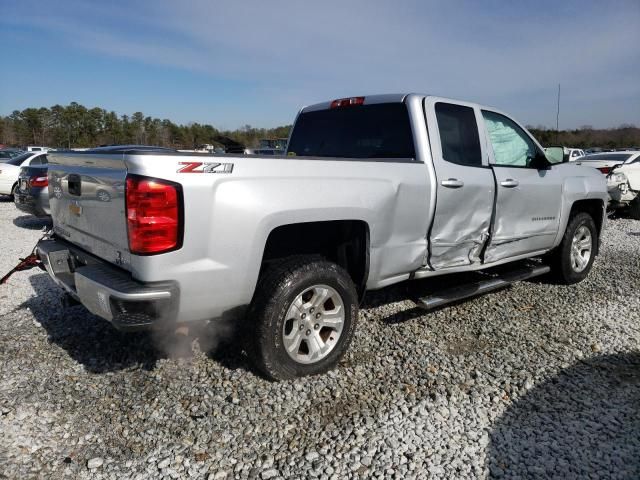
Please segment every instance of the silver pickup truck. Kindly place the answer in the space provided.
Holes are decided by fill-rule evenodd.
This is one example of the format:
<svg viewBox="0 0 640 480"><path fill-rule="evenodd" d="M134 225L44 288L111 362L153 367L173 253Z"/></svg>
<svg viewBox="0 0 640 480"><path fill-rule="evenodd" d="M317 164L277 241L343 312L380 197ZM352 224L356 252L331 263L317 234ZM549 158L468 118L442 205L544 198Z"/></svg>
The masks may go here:
<svg viewBox="0 0 640 480"><path fill-rule="evenodd" d="M242 327L249 356L268 378L283 379L323 372L335 365L348 347L355 330L359 303L365 292L404 281L466 271L501 271L476 283L422 297L418 302L427 308L497 288L507 283L552 271L558 280L569 285L583 279L591 269L604 225L607 196L605 177L597 171L562 162L562 151L546 153L526 129L503 112L471 103L418 94L395 94L340 99L303 108L298 114L284 156L184 154L124 147L50 153L49 184L54 235L38 244L38 253L52 279L88 309L121 329L170 328L195 322L233 321ZM521 260L532 257L545 259L523 268ZM511 270L492 268L505 263L519 266Z"/></svg>

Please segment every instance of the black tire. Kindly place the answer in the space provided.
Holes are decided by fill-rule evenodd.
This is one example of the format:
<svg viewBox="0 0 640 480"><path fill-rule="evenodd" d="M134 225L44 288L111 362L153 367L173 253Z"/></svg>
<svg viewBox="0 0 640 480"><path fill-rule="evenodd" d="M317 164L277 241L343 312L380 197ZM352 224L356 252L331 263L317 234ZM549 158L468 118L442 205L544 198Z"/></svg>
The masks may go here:
<svg viewBox="0 0 640 480"><path fill-rule="evenodd" d="M563 284L574 284L579 282L586 278L592 267L598 248L599 239L597 230L594 220L588 213L580 212L570 218L562 240L560 244L550 257L550 265L552 270L552 274L555 280ZM571 257L572 243L577 231L584 226L589 230L591 237L591 254L587 264L582 270L577 271L572 264Z"/></svg>
<svg viewBox="0 0 640 480"><path fill-rule="evenodd" d="M13 202L14 201L16 193L18 192L19 187L18 183L15 183L12 188L11 191L10 198Z"/></svg>
<svg viewBox="0 0 640 480"><path fill-rule="evenodd" d="M248 313L247 324L248 329L247 350L255 366L267 377L274 380L285 380L323 373L333 368L349 347L355 331L358 315L358 299L354 283L346 271L341 267L318 256L305 257L297 256L282 260L268 269L261 278ZM293 359L286 350L284 343L285 322L292 322L286 318L289 308L297 297L317 285L327 285L336 291L344 305L344 318L341 331L333 347L325 357L313 363L301 363Z"/></svg>
<svg viewBox="0 0 640 480"><path fill-rule="evenodd" d="M631 201L629 205L629 214L631 218L636 220L640 220L640 193Z"/></svg>

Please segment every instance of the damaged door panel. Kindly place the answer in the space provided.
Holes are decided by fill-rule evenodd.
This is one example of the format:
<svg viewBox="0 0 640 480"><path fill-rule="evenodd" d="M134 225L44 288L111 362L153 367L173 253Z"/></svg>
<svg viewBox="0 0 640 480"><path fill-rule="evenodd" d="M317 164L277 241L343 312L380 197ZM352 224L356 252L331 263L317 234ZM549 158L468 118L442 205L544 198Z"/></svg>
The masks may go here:
<svg viewBox="0 0 640 480"><path fill-rule="evenodd" d="M479 111L470 104L428 97L425 101L425 110L429 126L432 155L437 175L437 189L435 214L429 234L430 257L429 266L435 270L481 263L481 254L488 239L493 208L495 190L493 174L488 164L484 136L479 135L478 126Z"/></svg>
<svg viewBox="0 0 640 480"><path fill-rule="evenodd" d="M551 248L558 232L561 208L562 188L562 176L557 169L545 168L545 162L537 163L543 153L539 151L534 142L519 125L504 115L483 109L482 114L488 140L490 155L497 186L494 220L491 230L491 239L484 254L484 263L490 263L530 252L534 252Z"/></svg>

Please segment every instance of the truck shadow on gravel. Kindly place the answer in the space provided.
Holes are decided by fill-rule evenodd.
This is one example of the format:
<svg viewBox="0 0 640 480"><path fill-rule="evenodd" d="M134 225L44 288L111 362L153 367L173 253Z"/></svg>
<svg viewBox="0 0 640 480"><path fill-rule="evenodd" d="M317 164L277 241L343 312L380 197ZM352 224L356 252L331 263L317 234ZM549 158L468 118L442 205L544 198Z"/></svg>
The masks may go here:
<svg viewBox="0 0 640 480"><path fill-rule="evenodd" d="M91 314L81 306L64 307L61 300L62 295L46 273L29 276L29 280L36 294L19 307L30 310L39 324L47 331L49 341L61 347L76 361L81 364L91 373L106 373L135 367L147 370L153 369L157 360L162 357L155 347L151 337L148 333L126 333L118 331L107 322Z"/></svg>
<svg viewBox="0 0 640 480"><path fill-rule="evenodd" d="M406 281L377 291L367 293L362 308L366 309L379 307L396 302L407 302L408 309L397 311L380 319L383 323L390 325L402 323L452 307L472 301L479 296L474 296L452 301L444 305L426 310L416 305L411 307L411 302L431 293L440 292L449 288L484 280L488 278L485 272L466 272L464 273L457 273L417 280ZM554 280L549 274L528 279L522 282L537 284L537 283L554 284ZM510 286L506 286L483 295L491 296L502 290L510 288ZM487 272L498 273L501 267L496 267ZM516 265L526 266L526 262L520 262Z"/></svg>
<svg viewBox="0 0 640 480"><path fill-rule="evenodd" d="M490 478L606 478L626 479L640 478L640 352L599 356L581 361L531 390L512 404L493 426L487 457Z"/></svg>
<svg viewBox="0 0 640 480"><path fill-rule="evenodd" d="M50 228L52 224L51 217L38 217L30 215L23 215L13 219L13 224L18 227L27 229L32 230L41 230L45 228Z"/></svg>
<svg viewBox="0 0 640 480"><path fill-rule="evenodd" d="M245 355L233 342L237 341L233 335L216 332L218 336L214 338L210 332L204 337L205 332L199 332L203 337L187 336L176 336L170 339L165 336L158 336L151 332L122 332L114 328L109 322L91 314L82 306L65 307L62 303L62 294L46 273L29 276L29 280L36 293L17 308L30 310L39 324L47 331L49 341L63 348L74 360L83 365L88 372L95 373L115 372L128 369L154 370L158 360L169 358L187 358L192 356L192 344L197 338L209 357L226 368L251 370Z"/></svg>
<svg viewBox="0 0 640 480"><path fill-rule="evenodd" d="M407 281L375 291L367 293L361 308L366 309L372 309L399 302L406 302L409 308L383 316L380 320L383 324L392 325L402 323L427 315L434 312L472 300L472 298L468 298L456 301L430 310L426 310L412 303L419 297L447 286L463 282L472 281L479 278L473 274L452 274L447 277L453 277L444 279L447 283L443 283L441 277L430 279Z"/></svg>

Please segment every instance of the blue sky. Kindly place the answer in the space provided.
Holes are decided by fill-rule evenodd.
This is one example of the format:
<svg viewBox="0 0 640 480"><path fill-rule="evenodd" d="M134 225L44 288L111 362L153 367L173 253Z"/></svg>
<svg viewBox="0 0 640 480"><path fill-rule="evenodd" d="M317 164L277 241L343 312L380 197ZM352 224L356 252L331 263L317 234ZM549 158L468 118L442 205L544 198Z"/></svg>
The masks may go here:
<svg viewBox="0 0 640 480"><path fill-rule="evenodd" d="M219 128L236 128L245 124L267 127L290 123L301 106L333 98L364 94L415 91L479 102L506 110L525 124L555 126L557 84L562 83L560 128L584 126L611 127L626 123L640 124L640 4L639 0L602 2L570 1L393 1L367 0L280 1L179 1L168 0L64 1L0 0L0 52L5 71L0 77L0 115L22 108L76 102L129 114L135 111L180 122L210 123Z"/></svg>

